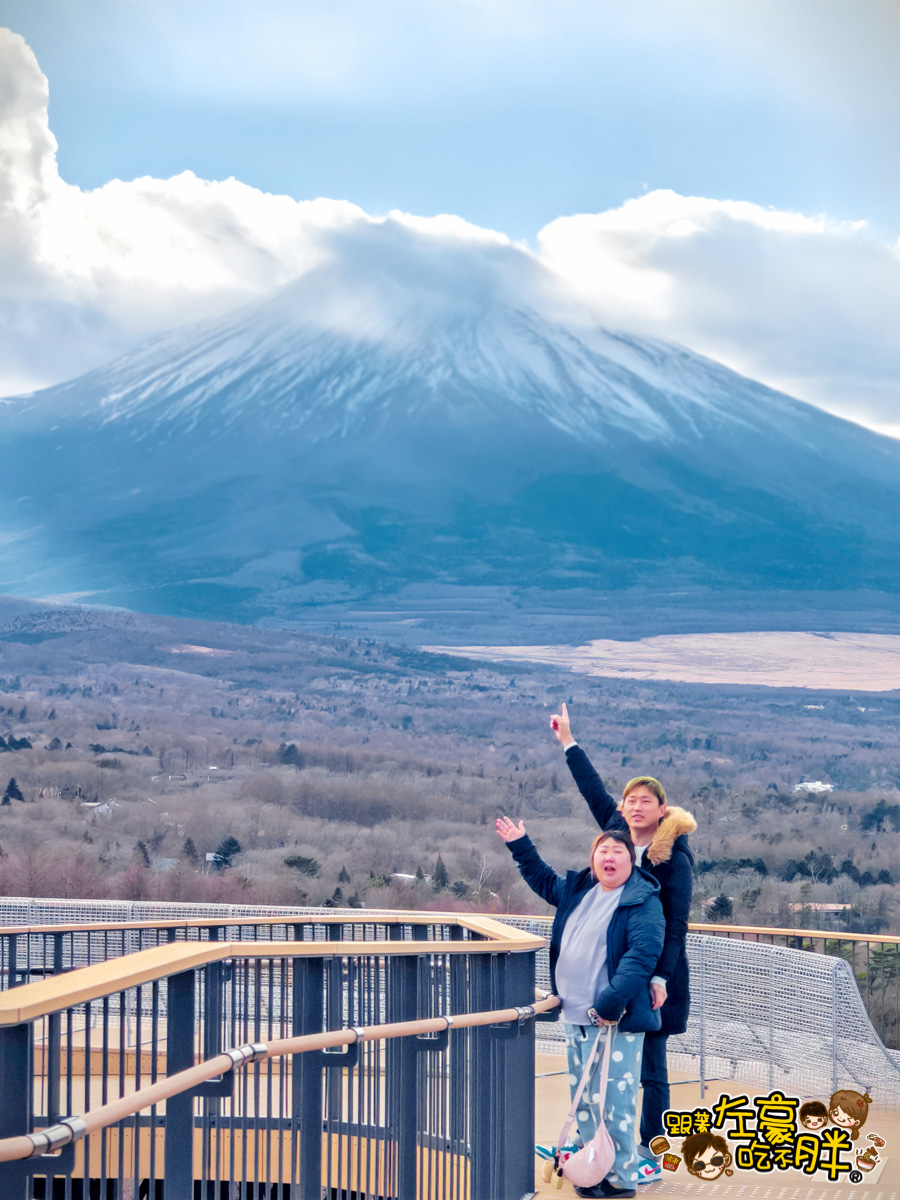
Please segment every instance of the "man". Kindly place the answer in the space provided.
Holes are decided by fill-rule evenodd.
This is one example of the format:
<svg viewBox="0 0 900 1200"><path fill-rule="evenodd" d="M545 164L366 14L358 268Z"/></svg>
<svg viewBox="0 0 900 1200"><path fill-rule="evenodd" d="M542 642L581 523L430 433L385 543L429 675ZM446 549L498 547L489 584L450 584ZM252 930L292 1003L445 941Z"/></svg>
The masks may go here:
<svg viewBox="0 0 900 1200"><path fill-rule="evenodd" d="M604 1117L615 1148L614 1165L607 1178L593 1188L575 1188L576 1194L585 1197L633 1197L638 1176L638 1154L634 1137L638 1078L644 1034L659 1027L659 1016L653 1006L648 982L663 944L664 920L656 881L636 867L634 848L626 831L614 830L599 834L591 848L589 867L560 876L541 859L522 822L516 825L506 816L496 819L496 830L509 848L526 883L546 902L556 907L549 949L551 986L562 1001L560 1017L565 1023L570 1084L573 1096L602 1025L617 1025L604 1113L593 1100L596 1084L590 1080L577 1111L578 1130L585 1145L593 1136Z"/></svg>
<svg viewBox="0 0 900 1200"><path fill-rule="evenodd" d="M693 816L680 808L668 806L664 787L653 777L641 776L627 783L621 804L617 804L572 735L566 704L562 704L562 712L551 717L551 727L564 749L568 766L597 823L602 829L627 828L635 846L638 864L660 884L660 898L666 922L664 945L652 976L653 1007L661 1010L661 1028L646 1035L641 1070L643 1093L640 1128L641 1182L650 1182L662 1174L650 1147L652 1138L664 1134L663 1115L670 1105L666 1054L667 1036L684 1032L687 1025L690 998L686 938L692 896L693 858L687 836L697 828Z"/></svg>

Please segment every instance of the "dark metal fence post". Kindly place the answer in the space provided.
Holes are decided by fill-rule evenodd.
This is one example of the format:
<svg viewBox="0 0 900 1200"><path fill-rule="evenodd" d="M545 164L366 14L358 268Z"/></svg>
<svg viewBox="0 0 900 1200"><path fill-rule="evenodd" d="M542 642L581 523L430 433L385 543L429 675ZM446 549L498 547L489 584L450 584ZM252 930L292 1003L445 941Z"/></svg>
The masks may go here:
<svg viewBox="0 0 900 1200"><path fill-rule="evenodd" d="M0 1077L4 1085L0 1089L0 1138L22 1135L32 1129L33 1114L32 1103L33 1086L32 1077L33 1056L32 1027L29 1023L7 1027L0 1027ZM25 1200L30 1190L30 1179L19 1162L0 1164L0 1194L4 1200Z"/></svg>
<svg viewBox="0 0 900 1200"><path fill-rule="evenodd" d="M8 984L8 988L13 988L20 985L21 981L19 978L17 955L18 949L18 935L12 934L9 938Z"/></svg>
<svg viewBox="0 0 900 1200"><path fill-rule="evenodd" d="M222 1051L221 1028L222 1024L223 990L222 984L223 962L211 962L205 969L205 976L203 1026L203 1056L208 1059L214 1057Z"/></svg>
<svg viewBox="0 0 900 1200"><path fill-rule="evenodd" d="M52 1124L59 1120L61 1113L60 1105L61 1061L61 1014L57 1012L48 1015L47 1022L46 1062L47 1096L47 1115L48 1123ZM63 969L63 940L61 934L55 934L53 940L54 947L53 974L60 974Z"/></svg>
<svg viewBox="0 0 900 1200"><path fill-rule="evenodd" d="M173 1097L166 1101L164 1167L166 1200L193 1200L194 1188L193 1149L193 1095L187 1094ZM167 1077L193 1066L194 1062L195 996L195 971L187 971L171 976L168 981L167 1010L167 1052L166 1063Z"/></svg>
<svg viewBox="0 0 900 1200"><path fill-rule="evenodd" d="M465 1082L469 1058L470 1031L466 1029L454 1030L449 1047L449 1069L450 1073L449 1096L449 1128L452 1156L468 1156L467 1119L468 1108ZM451 1014L463 1013L468 1010L468 977L469 955L454 954L449 956L449 979L450 985L449 1004ZM462 941L463 928L454 925L450 930L451 941Z"/></svg>
<svg viewBox="0 0 900 1200"><path fill-rule="evenodd" d="M489 1027L480 1026L470 1031L472 1052L470 1074L469 1116L471 1165L471 1195L478 1200L497 1200L491 1168L491 1152L499 1135L495 1126L491 1106L492 1051L493 1041ZM492 1008L491 999L492 954L478 954L471 957L472 986L470 1002L470 1012L488 1011Z"/></svg>
<svg viewBox="0 0 900 1200"><path fill-rule="evenodd" d="M322 1182L323 1070L319 1054L300 1054L292 1057L292 1107L294 1127L299 1133L299 1196L304 1200L317 1200L321 1196ZM322 1032L324 1015L324 965L322 959L298 958L292 960L293 980L292 1012L293 1034L297 1036Z"/></svg>
<svg viewBox="0 0 900 1200"><path fill-rule="evenodd" d="M329 1030L340 1029L344 1024L343 1013L345 1000L344 971L343 960L338 954L329 958L326 970L326 991L325 995L326 1021L325 1028ZM342 1117L343 1091L342 1086L342 1073L328 1071L325 1077L325 1111L328 1122L339 1123ZM327 940L331 942L343 941L343 925L330 923L327 927Z"/></svg>
<svg viewBox="0 0 900 1200"><path fill-rule="evenodd" d="M397 1200L417 1200L417 1170L419 1110L418 1097L418 1070L416 1046L412 1037L404 1037L389 1043L391 1052L388 1060L393 1136L396 1144L397 1180ZM418 957L410 955L390 957L391 986L390 991L391 1005L390 1022L416 1021L418 1013Z"/></svg>
<svg viewBox="0 0 900 1200"><path fill-rule="evenodd" d="M497 1083L498 1100L502 1100L503 1120L494 1123L499 1143L500 1194L504 1200L515 1200L534 1191L534 1094L535 1072L535 1025L533 1016L510 1030L510 1036L498 1041L496 1050L499 1072ZM534 1003L534 953L505 954L499 960L497 1008L526 1007Z"/></svg>

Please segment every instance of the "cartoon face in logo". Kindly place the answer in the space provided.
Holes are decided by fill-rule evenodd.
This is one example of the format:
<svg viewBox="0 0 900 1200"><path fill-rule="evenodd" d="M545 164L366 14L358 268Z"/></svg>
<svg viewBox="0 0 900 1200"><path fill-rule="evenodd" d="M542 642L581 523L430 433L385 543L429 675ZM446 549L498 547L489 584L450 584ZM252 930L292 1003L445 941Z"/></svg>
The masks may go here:
<svg viewBox="0 0 900 1200"><path fill-rule="evenodd" d="M816 1130L824 1127L828 1120L828 1112L824 1104L818 1101L812 1101L802 1105L799 1112L800 1123L807 1129Z"/></svg>
<svg viewBox="0 0 900 1200"><path fill-rule="evenodd" d="M725 1139L720 1136L709 1133L697 1133L686 1138L681 1149L687 1170L702 1180L713 1180L719 1177L733 1161Z"/></svg>
<svg viewBox="0 0 900 1200"><path fill-rule="evenodd" d="M835 1124L849 1131L851 1139L855 1141L859 1136L859 1128L865 1123L871 1098L868 1093L864 1095L852 1090L839 1090L832 1095L828 1105L828 1114L831 1121Z"/></svg>

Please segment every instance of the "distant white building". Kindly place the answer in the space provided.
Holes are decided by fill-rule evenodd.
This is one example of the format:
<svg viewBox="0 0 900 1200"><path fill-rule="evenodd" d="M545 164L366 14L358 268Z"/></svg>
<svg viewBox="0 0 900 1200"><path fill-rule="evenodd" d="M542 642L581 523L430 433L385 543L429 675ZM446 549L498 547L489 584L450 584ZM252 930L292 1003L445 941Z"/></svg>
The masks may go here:
<svg viewBox="0 0 900 1200"><path fill-rule="evenodd" d="M795 793L801 792L818 793L827 793L834 790L834 785L821 781L804 781L795 785L793 789Z"/></svg>
<svg viewBox="0 0 900 1200"><path fill-rule="evenodd" d="M107 802L82 802L82 806L89 810L95 816L111 817L113 808L123 807L115 798Z"/></svg>

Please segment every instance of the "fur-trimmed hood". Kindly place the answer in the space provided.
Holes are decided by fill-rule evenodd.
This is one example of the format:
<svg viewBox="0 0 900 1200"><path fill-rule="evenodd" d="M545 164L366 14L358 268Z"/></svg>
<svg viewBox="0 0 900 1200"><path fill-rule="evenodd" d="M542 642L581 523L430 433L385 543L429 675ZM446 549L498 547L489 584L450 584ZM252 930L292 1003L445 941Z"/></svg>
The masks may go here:
<svg viewBox="0 0 900 1200"><path fill-rule="evenodd" d="M667 811L644 855L645 861L655 866L670 859L676 840L682 835L688 835L697 829L697 822L690 813L680 807L670 806ZM685 843L684 850L694 859L689 848Z"/></svg>

